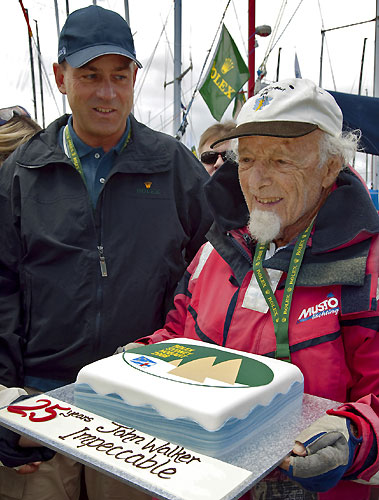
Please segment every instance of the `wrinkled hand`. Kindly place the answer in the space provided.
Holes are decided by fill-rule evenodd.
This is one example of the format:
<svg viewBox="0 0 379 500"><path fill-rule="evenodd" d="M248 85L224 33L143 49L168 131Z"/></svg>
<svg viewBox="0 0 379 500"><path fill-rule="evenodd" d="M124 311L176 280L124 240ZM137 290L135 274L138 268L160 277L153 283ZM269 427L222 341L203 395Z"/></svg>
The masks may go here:
<svg viewBox="0 0 379 500"><path fill-rule="evenodd" d="M132 342L120 347L118 347L114 354L119 354L130 350L139 347L143 346L145 344L134 342Z"/></svg>
<svg viewBox="0 0 379 500"><path fill-rule="evenodd" d="M319 492L326 491L336 485L352 464L356 447L361 442L361 438L357 438L354 434L350 419L332 415L325 415L302 432L296 439L292 454L284 460L280 466L288 477L299 483L306 489Z"/></svg>

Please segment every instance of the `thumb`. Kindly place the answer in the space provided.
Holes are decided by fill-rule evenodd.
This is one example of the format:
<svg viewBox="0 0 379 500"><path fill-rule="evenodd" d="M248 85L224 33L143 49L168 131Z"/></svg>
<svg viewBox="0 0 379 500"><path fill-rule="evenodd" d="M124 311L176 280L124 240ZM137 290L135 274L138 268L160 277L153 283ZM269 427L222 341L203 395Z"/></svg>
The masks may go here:
<svg viewBox="0 0 379 500"><path fill-rule="evenodd" d="M293 448L293 453L299 456L306 456L307 454L306 449L303 444L298 441L295 441L295 444Z"/></svg>

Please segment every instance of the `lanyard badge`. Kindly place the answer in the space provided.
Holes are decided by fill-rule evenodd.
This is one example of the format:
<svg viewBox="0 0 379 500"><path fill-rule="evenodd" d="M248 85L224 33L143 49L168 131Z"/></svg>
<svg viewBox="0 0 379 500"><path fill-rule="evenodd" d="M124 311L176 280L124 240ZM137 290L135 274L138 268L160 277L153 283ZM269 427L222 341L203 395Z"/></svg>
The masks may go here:
<svg viewBox="0 0 379 500"><path fill-rule="evenodd" d="M291 362L288 334L288 324L290 308L295 284L305 252L306 247L313 225L313 220L306 230L298 237L292 254L285 285L284 293L282 303L282 307L280 308L270 284L266 271L263 267L262 263L267 250L268 244L257 244L255 251L253 263L253 271L259 286L270 310L273 322L276 339L276 348L275 357Z"/></svg>

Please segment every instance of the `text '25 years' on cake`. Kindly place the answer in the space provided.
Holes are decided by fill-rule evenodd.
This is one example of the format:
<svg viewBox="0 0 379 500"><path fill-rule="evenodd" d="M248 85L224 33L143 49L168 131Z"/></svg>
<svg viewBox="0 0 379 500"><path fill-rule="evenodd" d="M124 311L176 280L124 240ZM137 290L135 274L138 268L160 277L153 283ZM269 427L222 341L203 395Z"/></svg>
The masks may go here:
<svg viewBox="0 0 379 500"><path fill-rule="evenodd" d="M229 454L242 444L260 434L278 421L284 422L301 409L304 388L302 372L295 366L286 362L189 339L179 338L144 346L100 360L86 366L79 372L74 390L75 405L122 424L209 456L220 458Z"/></svg>

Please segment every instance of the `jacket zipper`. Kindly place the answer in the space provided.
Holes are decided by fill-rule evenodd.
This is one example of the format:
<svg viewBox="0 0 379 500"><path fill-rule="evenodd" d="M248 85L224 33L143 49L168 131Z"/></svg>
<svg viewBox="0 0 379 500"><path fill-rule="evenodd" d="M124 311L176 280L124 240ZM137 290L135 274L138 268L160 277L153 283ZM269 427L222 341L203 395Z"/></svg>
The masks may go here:
<svg viewBox="0 0 379 500"><path fill-rule="evenodd" d="M101 275L102 277L106 277L108 276L106 263L104 253L104 249L100 241L97 247L97 251L98 249L100 267ZM99 234L98 233L96 226L95 215L95 210L92 206L92 202L89 195L84 176L84 173L83 175L75 169L79 174L87 192L87 195L89 199L89 202L91 206L93 215L93 219L95 234ZM66 150L64 134L63 135L63 142L64 150L67 156L69 157L69 156ZM70 162L70 163L73 168L72 162ZM100 231L101 233L101 228Z"/></svg>
<svg viewBox="0 0 379 500"><path fill-rule="evenodd" d="M240 254L249 262L252 267L253 264L253 260L245 249L235 238L231 232L227 232L226 234L230 239L233 245ZM247 235L243 235L243 238L245 242L248 246L250 249L251 239L249 240L250 237ZM247 236L247 238L244 237Z"/></svg>
<svg viewBox="0 0 379 500"><path fill-rule="evenodd" d="M102 245L98 245L97 247L99 255L100 266L101 274L102 277L106 277L108 276L106 263L104 254L103 247Z"/></svg>

